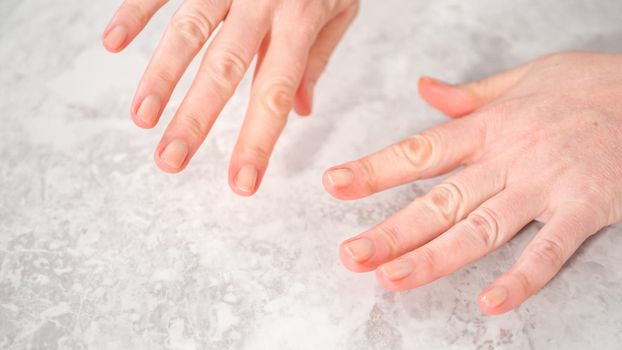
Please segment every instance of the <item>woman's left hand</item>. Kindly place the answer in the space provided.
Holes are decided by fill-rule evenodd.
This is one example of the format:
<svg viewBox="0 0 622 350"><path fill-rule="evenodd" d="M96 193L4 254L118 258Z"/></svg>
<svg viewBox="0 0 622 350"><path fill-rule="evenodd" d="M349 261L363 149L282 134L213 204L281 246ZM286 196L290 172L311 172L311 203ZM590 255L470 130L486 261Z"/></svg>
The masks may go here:
<svg viewBox="0 0 622 350"><path fill-rule="evenodd" d="M399 212L373 228L344 242L339 249L342 262L349 269L356 272L375 271L381 286L389 290L401 291L419 287L456 270L496 249L509 240L530 221L536 220L546 223L512 267L480 294L478 303L483 312L490 314L502 313L517 307L551 280L584 240L603 227L622 219L622 55L579 53L562 53L541 58L526 65L479 82L461 85L451 85L427 78L420 79L421 96L433 106L453 117L459 117L366 157L331 168L324 175L323 182L328 192L340 199L357 199L400 184L447 173L461 165L465 167Z"/></svg>

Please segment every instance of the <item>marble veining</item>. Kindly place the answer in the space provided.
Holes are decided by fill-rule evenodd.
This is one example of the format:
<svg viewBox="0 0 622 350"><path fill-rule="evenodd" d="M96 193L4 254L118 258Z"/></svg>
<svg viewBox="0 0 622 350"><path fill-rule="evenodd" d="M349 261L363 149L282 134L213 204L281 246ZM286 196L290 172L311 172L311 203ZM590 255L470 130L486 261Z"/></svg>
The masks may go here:
<svg viewBox="0 0 622 350"><path fill-rule="evenodd" d="M407 293L387 293L377 286L372 274L356 275L345 270L338 261L337 246L342 240L377 223L429 189L438 179L417 182L356 202L339 202L326 195L320 183L321 172L330 165L361 156L445 119L420 101L416 91L416 80L423 73L453 81L479 78L549 52L571 49L622 51L622 4L617 0L419 1L364 1L360 15L337 51L319 85L315 115L305 120L292 115L258 194L252 200L233 196L226 183L228 161L246 105L249 80L243 82L187 171L177 175L164 174L152 163L152 153L165 124L147 132L132 125L127 112L135 86L177 2L169 3L128 51L116 56L106 53L99 43L100 33L119 2L2 0L0 8L0 349L565 349L619 349L622 345L622 225L610 226L589 240L546 288L516 310L498 317L482 316L474 302L478 292L510 265L541 225L533 222L508 244L487 257L429 285ZM165 122L178 106L193 74L186 75L165 113Z"/></svg>

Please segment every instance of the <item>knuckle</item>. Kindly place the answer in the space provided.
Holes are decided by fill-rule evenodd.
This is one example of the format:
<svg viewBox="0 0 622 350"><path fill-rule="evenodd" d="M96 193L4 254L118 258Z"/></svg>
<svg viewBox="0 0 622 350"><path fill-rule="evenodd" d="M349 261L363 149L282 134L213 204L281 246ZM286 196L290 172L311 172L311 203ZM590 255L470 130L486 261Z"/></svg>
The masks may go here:
<svg viewBox="0 0 622 350"><path fill-rule="evenodd" d="M292 38L297 38L299 43L302 43L308 46L312 44L315 40L317 36L320 29L321 21L319 16L312 17L308 17L308 14L303 14L297 17L299 18L298 22L303 24L289 29Z"/></svg>
<svg viewBox="0 0 622 350"><path fill-rule="evenodd" d="M234 91L237 84L242 78L246 69L247 65L244 59L238 54L232 51L228 51L212 58L209 62L209 75L214 82L218 85L219 90L223 91L232 92Z"/></svg>
<svg viewBox="0 0 622 350"><path fill-rule="evenodd" d="M122 6L122 12L127 16L132 19L135 23L141 25L147 22L148 18L145 10L138 2L134 2L126 1Z"/></svg>
<svg viewBox="0 0 622 350"><path fill-rule="evenodd" d="M470 214L465 222L468 228L468 231L472 236L477 245L485 247L487 251L492 251L500 245L500 239L502 235L500 233L500 226L498 216L493 210L483 207L481 207Z"/></svg>
<svg viewBox="0 0 622 350"><path fill-rule="evenodd" d="M156 72L156 78L167 86L171 86L175 85L176 81L174 75L170 72L166 70L160 70Z"/></svg>
<svg viewBox="0 0 622 350"><path fill-rule="evenodd" d="M318 48L310 55L312 59L309 63L315 70L319 71L323 71L325 68L329 63L330 59L330 55L331 55L328 49L324 48Z"/></svg>
<svg viewBox="0 0 622 350"><path fill-rule="evenodd" d="M425 166L431 158L432 152L432 144L428 134L423 134L419 135L416 135L404 141L394 145L392 149L397 157L404 160L413 168L419 170Z"/></svg>
<svg viewBox="0 0 622 350"><path fill-rule="evenodd" d="M204 119L199 116L191 114L187 114L179 119L178 125L187 132L194 138L198 140L202 140L207 133L207 127L206 123L202 121Z"/></svg>
<svg viewBox="0 0 622 350"><path fill-rule="evenodd" d="M171 23L172 27L185 41L188 45L194 49L198 49L206 42L214 27L209 18L200 12L194 12L196 13L174 17Z"/></svg>
<svg viewBox="0 0 622 350"><path fill-rule="evenodd" d="M269 161L270 155L270 151L262 146L255 144L246 143L240 147L240 153L243 154L248 155L254 159L258 160L261 163L265 164Z"/></svg>
<svg viewBox="0 0 622 350"><path fill-rule="evenodd" d="M293 93L296 89L295 84L283 79L269 85L265 90L263 95L266 106L272 115L280 119L285 119L288 115L292 107L294 98Z"/></svg>
<svg viewBox="0 0 622 350"><path fill-rule="evenodd" d="M432 250L424 246L416 250L417 261L418 260L417 264L421 266L418 268L422 271L429 271L433 276L439 270L437 266L440 266L440 264L437 264L437 260L436 256Z"/></svg>
<svg viewBox="0 0 622 350"><path fill-rule="evenodd" d="M401 237L399 230L395 226L389 225L380 225L378 228L378 236L381 240L386 245L389 250L390 258L397 256L401 250L401 241L400 237Z"/></svg>
<svg viewBox="0 0 622 350"><path fill-rule="evenodd" d="M357 162L364 175L364 178L367 189L371 192L376 192L379 190L378 186L377 175L375 167L372 161L367 157L357 160Z"/></svg>
<svg viewBox="0 0 622 350"><path fill-rule="evenodd" d="M312 43L314 40L321 27L328 17L328 6L326 2L322 1L297 1L289 3L287 8L288 16L296 20L297 25L288 28L288 32L290 33L292 38L296 38L306 43Z"/></svg>
<svg viewBox="0 0 622 350"><path fill-rule="evenodd" d="M537 264L543 264L551 266L555 268L559 268L563 265L564 259L564 251L562 246L557 239L547 238L540 238L535 241L529 250L530 254L535 260Z"/></svg>
<svg viewBox="0 0 622 350"><path fill-rule="evenodd" d="M536 289L533 285L533 284L528 277L523 271L517 270L518 271L511 272L510 275L513 278L518 282L519 287L523 292L524 296L529 296L535 293Z"/></svg>
<svg viewBox="0 0 622 350"><path fill-rule="evenodd" d="M465 200L464 191L460 189L459 185L451 182L446 182L435 187L423 198L429 206L435 211L440 214L443 219L448 223L452 225L464 217L465 208Z"/></svg>

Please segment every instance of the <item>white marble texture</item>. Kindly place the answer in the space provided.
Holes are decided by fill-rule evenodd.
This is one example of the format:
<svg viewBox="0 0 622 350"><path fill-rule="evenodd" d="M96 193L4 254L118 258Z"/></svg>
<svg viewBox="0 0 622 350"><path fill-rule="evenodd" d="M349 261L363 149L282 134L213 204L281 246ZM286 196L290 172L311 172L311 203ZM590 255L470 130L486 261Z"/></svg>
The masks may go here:
<svg viewBox="0 0 622 350"><path fill-rule="evenodd" d="M250 199L233 196L226 183L228 161L247 102L248 81L244 82L187 170L178 176L161 173L152 162L152 153L165 124L147 132L132 125L127 112L135 85L177 2L169 3L128 51L116 56L106 53L100 45L100 32L120 1L62 1L4 0L0 1L0 349L397 349L622 349L622 224L607 228L586 243L551 284L515 311L493 318L481 314L474 301L479 292L514 261L540 224L533 224L497 252L423 288L405 293L388 293L378 287L372 274L353 275L340 265L336 251L340 241L377 223L431 187L439 179L414 183L361 201L339 202L325 194L320 183L321 172L330 165L366 154L444 119L417 98L416 79L423 73L454 81L478 78L549 52L567 49L622 51L622 3L618 0L519 0L515 1L407 0L363 1L361 14L339 48L319 86L315 116L305 120L292 115L259 194ZM163 118L168 121L188 85L190 73L179 88Z"/></svg>

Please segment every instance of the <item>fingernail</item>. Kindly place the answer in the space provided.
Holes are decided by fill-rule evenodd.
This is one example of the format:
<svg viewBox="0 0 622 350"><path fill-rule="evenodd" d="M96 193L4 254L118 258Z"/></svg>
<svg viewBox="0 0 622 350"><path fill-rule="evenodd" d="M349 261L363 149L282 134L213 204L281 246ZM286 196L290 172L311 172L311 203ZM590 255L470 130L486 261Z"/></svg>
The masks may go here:
<svg viewBox="0 0 622 350"><path fill-rule="evenodd" d="M353 181L354 175L351 170L346 168L341 168L343 169L338 169L330 170L327 174L328 179L334 187L344 187L350 185Z"/></svg>
<svg viewBox="0 0 622 350"><path fill-rule="evenodd" d="M374 255L375 249L373 242L367 238L360 238L349 242L344 245L344 249L353 260L358 263L362 263L368 260Z"/></svg>
<svg viewBox="0 0 622 350"><path fill-rule="evenodd" d="M172 168L179 169L184 162L188 154L189 148L186 142L177 139L170 142L161 153L160 158L162 161Z"/></svg>
<svg viewBox="0 0 622 350"><path fill-rule="evenodd" d="M161 107L161 103L159 98L153 95L148 95L150 96L145 97L141 103L136 113L137 117L141 120L148 125L153 125L160 111Z"/></svg>
<svg viewBox="0 0 622 350"><path fill-rule="evenodd" d="M117 49L122 46L126 39L128 34L127 29L123 26L119 25L112 28L105 36L104 40L107 46L113 49Z"/></svg>
<svg viewBox="0 0 622 350"><path fill-rule="evenodd" d="M388 263L380 267L380 268L386 277L391 280L399 280L404 278L408 276L413 272L413 268L411 263L407 260L403 259L398 259Z"/></svg>
<svg viewBox="0 0 622 350"><path fill-rule="evenodd" d="M500 287L494 287L483 294L481 298L482 303L486 305L489 308L494 308L499 306L504 303L508 296L508 292L506 288L498 286Z"/></svg>
<svg viewBox="0 0 622 350"><path fill-rule="evenodd" d="M237 175L235 182L237 187L240 191L248 193L252 193L255 188L258 175L257 171L253 165L247 164L240 169Z"/></svg>
<svg viewBox="0 0 622 350"><path fill-rule="evenodd" d="M451 84L445 82L431 77L424 76L423 78L422 76L422 80L427 81L429 84L439 86L443 86L443 87L447 86L451 86Z"/></svg>

